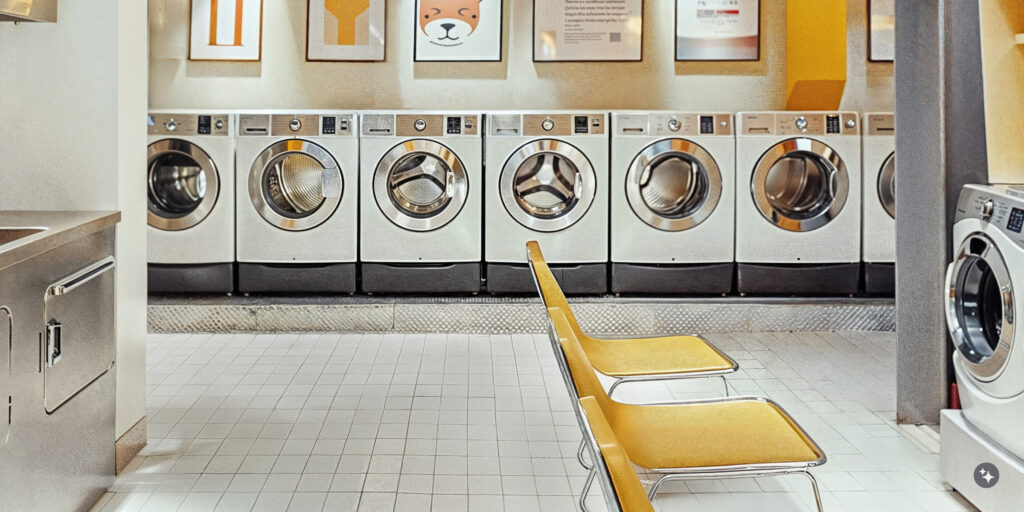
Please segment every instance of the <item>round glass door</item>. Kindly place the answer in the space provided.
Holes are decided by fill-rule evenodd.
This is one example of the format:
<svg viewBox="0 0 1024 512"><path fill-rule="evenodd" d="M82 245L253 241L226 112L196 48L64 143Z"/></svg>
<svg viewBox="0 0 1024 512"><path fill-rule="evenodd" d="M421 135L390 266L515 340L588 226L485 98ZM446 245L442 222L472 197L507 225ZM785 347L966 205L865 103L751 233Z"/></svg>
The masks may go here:
<svg viewBox="0 0 1024 512"><path fill-rule="evenodd" d="M719 202L722 190L722 178L717 164L707 151L699 145L683 139L669 139L653 143L638 154L629 167L626 180L626 196L636 216L649 225L663 231L683 231L697 226L711 215Z"/></svg>
<svg viewBox="0 0 1024 512"><path fill-rule="evenodd" d="M896 214L896 186L895 163L894 153L891 153L886 159L881 168L879 174L877 186L879 200L887 213L894 219Z"/></svg>
<svg viewBox="0 0 1024 512"><path fill-rule="evenodd" d="M344 190L342 173L335 159L322 147L312 142L299 139L278 141L264 150L255 160L250 170L248 188L253 206L267 222L279 228L291 231L307 230L317 226L329 219L340 203Z"/></svg>
<svg viewBox="0 0 1024 512"><path fill-rule="evenodd" d="M769 149L760 159L755 169L751 185L754 202L763 217L778 227L789 231L804 232L815 230L829 223L842 211L847 199L849 184L849 178L844 162L832 148L817 140L805 138L795 138L786 140Z"/></svg>
<svg viewBox="0 0 1024 512"><path fill-rule="evenodd" d="M182 230L195 226L207 217L215 205L219 189L219 177L215 166L208 154L192 143L176 139L166 139L150 144L148 148L148 224L156 228L171 231Z"/></svg>
<svg viewBox="0 0 1024 512"><path fill-rule="evenodd" d="M455 153L442 144L432 141L417 139L404 142L392 148L379 162L373 177L373 190L378 207L387 218L400 227L413 231L431 231L442 227L455 219L468 198L468 175L461 161Z"/></svg>
<svg viewBox="0 0 1024 512"><path fill-rule="evenodd" d="M575 147L562 141L546 139L532 142L519 148L504 165L499 181L499 194L506 209L513 218L522 225L535 231L552 232L564 229L574 224L582 218L590 208L596 194L596 174L588 159Z"/></svg>
<svg viewBox="0 0 1024 512"><path fill-rule="evenodd" d="M1005 261L991 239L982 233L975 233L966 239L959 249L949 272L947 303L947 319L950 332L956 348L966 361L966 367L977 380L988 382L997 378L1005 366L1013 343L1014 317L1014 293Z"/></svg>

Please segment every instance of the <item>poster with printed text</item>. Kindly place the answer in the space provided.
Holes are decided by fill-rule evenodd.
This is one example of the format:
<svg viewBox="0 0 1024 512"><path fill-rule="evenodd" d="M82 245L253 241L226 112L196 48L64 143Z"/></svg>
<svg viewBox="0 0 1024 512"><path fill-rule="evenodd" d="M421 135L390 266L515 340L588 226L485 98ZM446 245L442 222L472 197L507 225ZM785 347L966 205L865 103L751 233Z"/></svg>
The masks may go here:
<svg viewBox="0 0 1024 512"><path fill-rule="evenodd" d="M386 0L309 0L307 16L307 61L383 61L385 57L385 32Z"/></svg>
<svg viewBox="0 0 1024 512"><path fill-rule="evenodd" d="M759 0L676 0L676 61L755 61L760 59L760 9Z"/></svg>
<svg viewBox="0 0 1024 512"><path fill-rule="evenodd" d="M869 0L869 61L893 62L895 51L894 42L895 0Z"/></svg>
<svg viewBox="0 0 1024 512"><path fill-rule="evenodd" d="M502 46L503 0L415 0L416 18L414 42L414 61L471 61L475 62L498 61L502 60Z"/></svg>
<svg viewBox="0 0 1024 512"><path fill-rule="evenodd" d="M575 61L642 61L643 0L534 0L534 38L533 49L535 62Z"/></svg>
<svg viewBox="0 0 1024 512"><path fill-rule="evenodd" d="M261 57L262 17L262 0L191 0L191 8L189 60L259 61Z"/></svg>

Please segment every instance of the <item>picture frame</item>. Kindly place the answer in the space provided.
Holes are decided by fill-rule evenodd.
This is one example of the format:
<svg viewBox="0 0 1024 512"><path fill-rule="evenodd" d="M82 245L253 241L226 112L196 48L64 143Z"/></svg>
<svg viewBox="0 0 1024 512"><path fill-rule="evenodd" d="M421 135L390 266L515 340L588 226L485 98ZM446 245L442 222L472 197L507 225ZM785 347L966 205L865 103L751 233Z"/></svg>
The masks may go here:
<svg viewBox="0 0 1024 512"><path fill-rule="evenodd" d="M676 0L675 11L675 34L674 57L677 62L695 61L710 62L745 61L755 62L761 60L761 0Z"/></svg>
<svg viewBox="0 0 1024 512"><path fill-rule="evenodd" d="M868 62L893 62L895 54L895 0L865 0L869 3L867 7L868 25L867 38Z"/></svg>
<svg viewBox="0 0 1024 512"><path fill-rule="evenodd" d="M310 62L381 61L386 60L386 0L371 0L340 2L331 2L327 0L307 0L306 46L306 60Z"/></svg>
<svg viewBox="0 0 1024 512"><path fill-rule="evenodd" d="M503 55L504 0L414 0L415 15L414 19L413 62L502 62Z"/></svg>
<svg viewBox="0 0 1024 512"><path fill-rule="evenodd" d="M262 42L263 0L191 0L189 10L189 60L202 61L260 62L262 55Z"/></svg>
<svg viewBox="0 0 1024 512"><path fill-rule="evenodd" d="M566 31L559 28L565 26L566 18L575 16L567 9L567 0L533 0L533 34L532 43L533 63L552 62L643 62L643 33L645 0L624 0L624 11L603 13L604 20L574 21L579 30L573 30L572 38L566 38ZM574 7L591 0L574 0ZM539 6L544 7L539 15ZM614 4L608 9L615 9ZM594 12L587 12L592 17ZM598 4L607 5L604 1Z"/></svg>

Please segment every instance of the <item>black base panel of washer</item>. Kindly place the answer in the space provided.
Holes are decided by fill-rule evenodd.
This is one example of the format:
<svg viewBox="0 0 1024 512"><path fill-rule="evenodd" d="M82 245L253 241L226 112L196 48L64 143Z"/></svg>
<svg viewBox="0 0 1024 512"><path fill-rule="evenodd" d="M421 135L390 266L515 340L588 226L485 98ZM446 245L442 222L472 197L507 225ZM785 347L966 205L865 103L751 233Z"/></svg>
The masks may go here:
<svg viewBox="0 0 1024 512"><path fill-rule="evenodd" d="M864 291L868 294L877 295L894 296L895 292L895 264L891 263L864 263Z"/></svg>
<svg viewBox="0 0 1024 512"><path fill-rule="evenodd" d="M244 293L354 293L356 289L356 263L315 264L272 264L238 263L238 291Z"/></svg>
<svg viewBox="0 0 1024 512"><path fill-rule="evenodd" d="M554 264L548 265L565 294L570 295L580 295L603 294L607 292L608 288L607 266L601 262L596 264L562 265ZM487 267L487 291L493 294L536 294L537 290L529 265L503 264L489 263Z"/></svg>
<svg viewBox="0 0 1024 512"><path fill-rule="evenodd" d="M148 264L148 292L167 293L232 293L234 289L235 268L233 263L174 265Z"/></svg>
<svg viewBox="0 0 1024 512"><path fill-rule="evenodd" d="M362 280L362 291L369 293L404 293L427 294L456 293L479 293L481 286L481 263L459 263L432 265L414 265L375 263L363 263L361 268Z"/></svg>
<svg viewBox="0 0 1024 512"><path fill-rule="evenodd" d="M737 263L737 289L738 293L755 294L823 295L848 295L857 293L860 279L860 263L843 264L788 265Z"/></svg>
<svg viewBox="0 0 1024 512"><path fill-rule="evenodd" d="M735 264L730 262L713 264L689 264L685 265L673 264L652 264L612 263L611 268L611 293L670 294L711 295L727 294L732 291Z"/></svg>

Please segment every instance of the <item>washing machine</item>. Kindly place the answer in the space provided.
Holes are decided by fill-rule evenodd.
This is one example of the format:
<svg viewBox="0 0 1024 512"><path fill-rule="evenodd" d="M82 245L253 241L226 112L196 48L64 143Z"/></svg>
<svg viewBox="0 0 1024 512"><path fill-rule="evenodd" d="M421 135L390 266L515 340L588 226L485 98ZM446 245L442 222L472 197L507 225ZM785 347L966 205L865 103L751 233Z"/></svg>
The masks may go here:
<svg viewBox="0 0 1024 512"><path fill-rule="evenodd" d="M962 410L944 410L941 417L941 470L943 479L983 511L1017 510L1024 501L1024 440L1019 431L1024 419L1024 330L1016 330L1016 319L1024 316L1024 305L1014 292L1024 286L1024 186L968 185L962 190L954 219L952 242L955 256L948 270L944 294L947 321L954 346L953 362Z"/></svg>
<svg viewBox="0 0 1024 512"><path fill-rule="evenodd" d="M362 289L370 293L478 293L481 287L482 177L482 115L478 113L456 112L368 112L361 115L360 152L361 156L360 245Z"/></svg>
<svg viewBox="0 0 1024 512"><path fill-rule="evenodd" d="M487 114L486 162L485 255L488 291L492 293L532 293L536 291L526 261L525 242L537 239L563 290L570 294L601 294L608 290L608 173L609 141L607 113L583 112L497 112Z"/></svg>
<svg viewBox="0 0 1024 512"><path fill-rule="evenodd" d="M148 284L150 292L205 293L231 293L234 289L234 161L233 116L220 112L151 112L148 117L148 158L147 167L148 189Z"/></svg>
<svg viewBox="0 0 1024 512"><path fill-rule="evenodd" d="M736 256L738 292L746 294L841 295L857 293L859 287L861 250L861 149L859 116L852 112L757 112L737 114Z"/></svg>
<svg viewBox="0 0 1024 512"><path fill-rule="evenodd" d="M862 190L863 194L862 257L864 269L864 291L870 294L893 295L895 291L895 245L896 241L895 224L895 189L896 185L895 162L895 122L893 113L865 113L862 120L863 135L862 142L863 176Z"/></svg>
<svg viewBox="0 0 1024 512"><path fill-rule="evenodd" d="M732 290L734 269L735 174L735 139L732 115L723 113L621 112L611 116L611 289L612 293L703 294L726 294Z"/></svg>
<svg viewBox="0 0 1024 512"><path fill-rule="evenodd" d="M236 148L236 183L238 290L245 293L352 293L356 291L358 180L358 122L355 113L335 112L264 112L239 114Z"/></svg>

